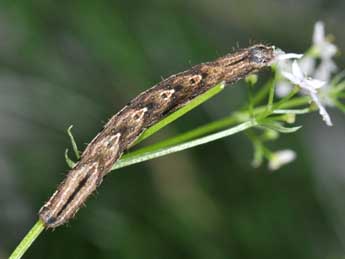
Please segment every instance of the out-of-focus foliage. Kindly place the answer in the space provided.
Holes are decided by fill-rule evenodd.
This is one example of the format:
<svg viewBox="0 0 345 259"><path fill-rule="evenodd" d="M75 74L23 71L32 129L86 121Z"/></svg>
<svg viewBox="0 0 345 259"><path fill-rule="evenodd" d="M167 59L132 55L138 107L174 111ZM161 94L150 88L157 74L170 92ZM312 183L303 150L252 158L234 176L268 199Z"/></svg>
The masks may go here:
<svg viewBox="0 0 345 259"><path fill-rule="evenodd" d="M74 133L79 144L86 143L99 131L106 120L137 94L167 76L231 51L233 47L244 47L253 42L272 43L288 51L298 52L309 47L314 23L320 19L324 20L328 30L336 36L338 46L343 47L345 42L343 10L345 5L344 1L205 1L52 1L2 1L0 7L0 258L5 258L35 221L37 211L52 192L67 170L63 157L64 149L70 144L64 130L71 124L75 124ZM340 201L344 193L344 118L333 113L335 127L327 129L316 115L313 121L304 122L307 126L296 135L284 136L275 145L292 148L298 152L297 160L271 175L264 166L254 170L251 166L252 152L250 141L240 135L176 154L119 170L107 176L97 194L68 226L44 233L29 250L25 258L293 258L340 258L344 257L345 207ZM226 89L221 94L168 127L146 143L168 137L221 117L247 102L246 88L239 83L238 87ZM344 62L340 60L339 66L344 68Z"/></svg>

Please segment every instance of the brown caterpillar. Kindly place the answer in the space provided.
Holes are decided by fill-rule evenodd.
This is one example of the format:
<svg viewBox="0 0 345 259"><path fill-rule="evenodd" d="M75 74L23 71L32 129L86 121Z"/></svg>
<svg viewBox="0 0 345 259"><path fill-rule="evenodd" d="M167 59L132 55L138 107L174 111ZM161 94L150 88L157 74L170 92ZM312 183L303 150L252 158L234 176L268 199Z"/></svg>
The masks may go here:
<svg viewBox="0 0 345 259"><path fill-rule="evenodd" d="M103 178L110 170L112 166L131 145L145 129L179 108L185 105L191 100L221 82L231 84L243 78L251 73L256 72L270 65L275 55L274 47L260 44L243 49L210 62L199 64L186 71L173 75L140 94L121 110L111 118L104 128L88 145L82 155L80 160L69 172L50 199L39 211L39 217L44 223L46 228L54 228L64 224L74 216L86 200L96 189L101 183Z"/></svg>

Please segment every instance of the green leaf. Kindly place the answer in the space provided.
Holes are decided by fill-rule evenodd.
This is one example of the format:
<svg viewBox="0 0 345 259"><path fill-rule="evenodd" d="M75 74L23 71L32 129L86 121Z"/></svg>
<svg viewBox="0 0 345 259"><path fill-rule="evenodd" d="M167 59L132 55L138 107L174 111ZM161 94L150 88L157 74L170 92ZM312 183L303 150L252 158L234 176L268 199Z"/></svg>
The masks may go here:
<svg viewBox="0 0 345 259"><path fill-rule="evenodd" d="M73 125L70 125L68 129L67 128L67 132L71 142L73 150L77 159L79 160L80 158L80 153L77 146L75 139L71 131L73 127Z"/></svg>
<svg viewBox="0 0 345 259"><path fill-rule="evenodd" d="M305 114L310 112L310 108L306 108L304 109L277 109L273 111L273 114Z"/></svg>
<svg viewBox="0 0 345 259"><path fill-rule="evenodd" d="M337 87L335 88L340 87L338 86L337 86L345 77L345 71L341 71L341 72L334 76L334 77L331 81L331 85L335 86ZM345 87L344 83L342 86L340 86L342 89L345 89L342 87ZM336 89L340 91L342 90L340 89Z"/></svg>
<svg viewBox="0 0 345 259"><path fill-rule="evenodd" d="M65 160L68 166L68 167L72 169L76 163L72 160L69 158L68 151L70 150L66 149L65 152Z"/></svg>
<svg viewBox="0 0 345 259"><path fill-rule="evenodd" d="M333 102L336 107L341 111L344 113L345 113L345 104L341 103L339 100L335 99L334 98Z"/></svg>

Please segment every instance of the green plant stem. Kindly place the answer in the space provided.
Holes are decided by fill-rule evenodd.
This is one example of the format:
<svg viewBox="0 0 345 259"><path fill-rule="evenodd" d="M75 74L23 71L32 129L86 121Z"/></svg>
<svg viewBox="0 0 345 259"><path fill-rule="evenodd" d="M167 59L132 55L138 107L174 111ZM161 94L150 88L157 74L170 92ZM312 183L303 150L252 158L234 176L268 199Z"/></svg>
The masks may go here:
<svg viewBox="0 0 345 259"><path fill-rule="evenodd" d="M272 83L273 85L274 81L275 80L271 79L262 87L260 87L259 91L258 91L253 99L253 104L254 106L261 102L267 95L267 94L270 90L272 87Z"/></svg>
<svg viewBox="0 0 345 259"><path fill-rule="evenodd" d="M275 89L275 84L273 83L270 88L269 91L268 103L267 108L268 110L272 110L272 106L274 101Z"/></svg>
<svg viewBox="0 0 345 259"><path fill-rule="evenodd" d="M184 133L180 134L176 136L159 142L146 147L141 148L138 150L132 151L122 157L124 157L133 155L137 155L143 153L151 151L174 145L205 135L208 133L214 132L218 130L226 128L235 124L239 121L236 116L232 115L223 119L209 123Z"/></svg>
<svg viewBox="0 0 345 259"><path fill-rule="evenodd" d="M36 239L41 233L44 229L44 225L42 221L40 220L39 219L36 223L21 241L19 244L10 256L9 259L18 259L22 257L27 250Z"/></svg>
<svg viewBox="0 0 345 259"><path fill-rule="evenodd" d="M184 143L166 148L164 148L153 151L130 156L126 158L126 156L122 159L115 163L112 169L113 170L152 159L170 154L177 152L207 143L226 137L245 130L252 127L259 125L255 120L250 120L229 129L225 130L194 140Z"/></svg>

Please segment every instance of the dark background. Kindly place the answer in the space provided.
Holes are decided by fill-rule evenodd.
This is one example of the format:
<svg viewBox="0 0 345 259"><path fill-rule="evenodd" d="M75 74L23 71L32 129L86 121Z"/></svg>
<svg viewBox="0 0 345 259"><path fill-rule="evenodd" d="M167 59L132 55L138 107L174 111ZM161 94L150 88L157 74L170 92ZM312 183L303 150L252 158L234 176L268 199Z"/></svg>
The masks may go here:
<svg viewBox="0 0 345 259"><path fill-rule="evenodd" d="M344 50L345 1L262 0L258 1L241 0L141 1L47 1L3 1L0 5L0 258L6 258L37 219L37 211L52 193L67 171L63 153L70 144L65 131L70 124L75 124L74 133L81 148L93 138L108 118L139 93L167 76L189 68L193 64L211 60L236 48L259 42L270 43L290 52L303 52L310 46L314 22L322 19L326 24L326 31L335 35L340 51ZM273 150L292 148L298 153L297 160L274 173L269 172L265 166L255 169L251 167L252 147L245 135L241 134L186 151L115 171L107 177L98 192L68 225L41 234L24 258L293 258L344 258L345 254L345 144L345 115L329 108L335 127L327 128L316 113L297 121L305 127L295 134L285 135L270 145ZM230 88L157 134L146 143L158 141L220 118L241 107L247 100L246 88L239 83L238 87ZM338 60L339 67L344 68L344 60L341 56Z"/></svg>

